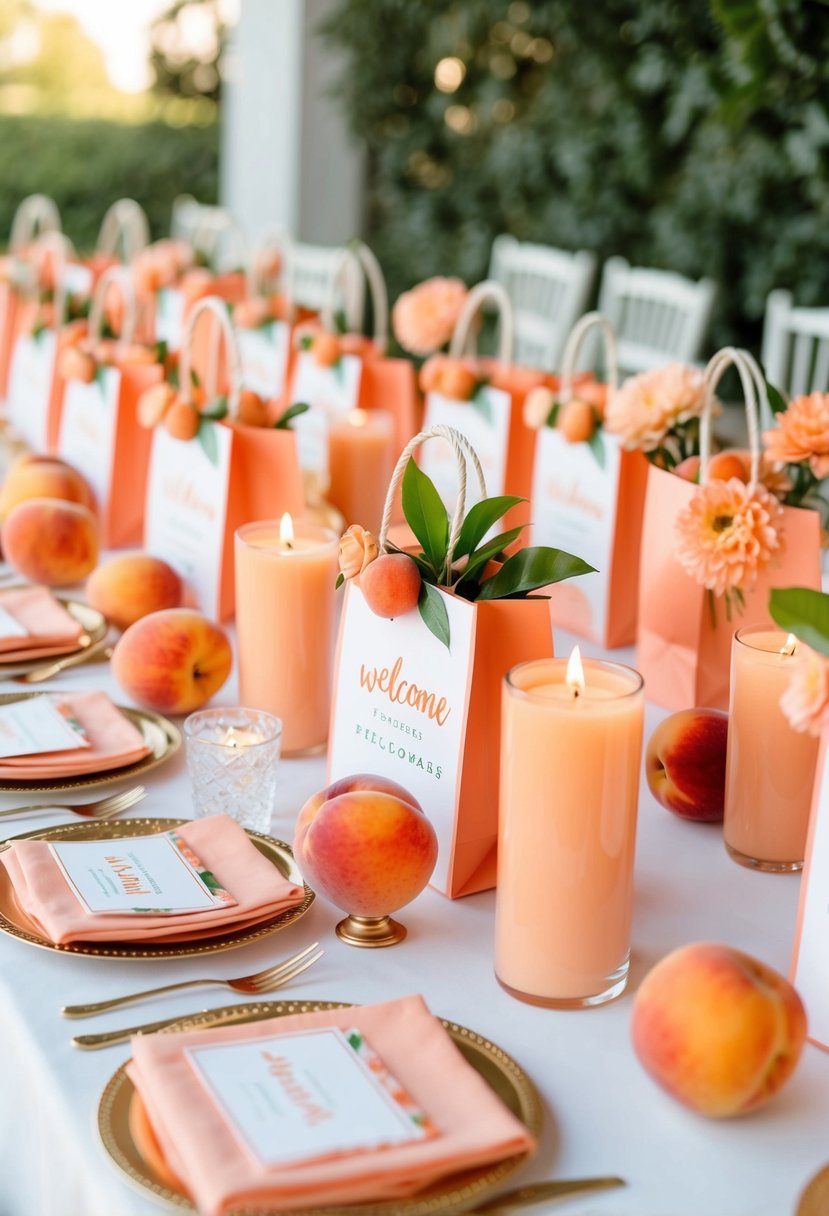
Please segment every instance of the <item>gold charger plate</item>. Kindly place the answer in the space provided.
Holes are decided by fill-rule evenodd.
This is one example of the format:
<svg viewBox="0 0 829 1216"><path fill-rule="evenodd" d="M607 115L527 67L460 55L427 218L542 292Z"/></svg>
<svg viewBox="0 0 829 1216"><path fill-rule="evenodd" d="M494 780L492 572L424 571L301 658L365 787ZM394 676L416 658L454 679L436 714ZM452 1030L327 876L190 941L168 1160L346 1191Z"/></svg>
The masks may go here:
<svg viewBox="0 0 829 1216"><path fill-rule="evenodd" d="M527 1160L528 1154L522 1152L493 1165L474 1168L445 1177L418 1194L407 1198L346 1205L330 1205L280 1211L278 1216L435 1216L462 1212L485 1199ZM130 1182L142 1191L188 1212L196 1211L188 1198L165 1180L156 1165L144 1154L133 1134L134 1101L140 1108L140 1101L123 1065L108 1082L99 1101L98 1128L105 1150ZM496 1044L467 1028L441 1018L441 1022L460 1051L515 1116L519 1118L534 1136L539 1134L542 1120L542 1107L535 1086L515 1061ZM347 1007L348 1002L284 1000L230 1006L184 1018L168 1031L263 1020L267 1018ZM254 1216L248 1209L235 1209L230 1216ZM259 1208L255 1216L274 1216Z"/></svg>
<svg viewBox="0 0 829 1216"><path fill-rule="evenodd" d="M119 706L118 710L139 730L145 743L150 749L149 754L131 764L102 771L50 779L46 778L27 780L0 779L0 792L29 793L52 793L94 787L122 780L129 781L139 779L175 754L181 746L181 733L173 723L159 714L151 711ZM0 705L39 696L57 695L55 689L46 691L24 692L0 694Z"/></svg>
<svg viewBox="0 0 829 1216"><path fill-rule="evenodd" d="M49 654L26 660L4 659L0 655L0 680L36 671L40 668L51 664L61 658L67 658L88 649L104 639L110 625L103 614L83 602L56 596L57 600L83 628L86 640L82 644L63 648L57 648ZM19 588L2 586L0 593Z"/></svg>
<svg viewBox="0 0 829 1216"><path fill-rule="evenodd" d="M19 905L6 869L2 862L2 854L10 840L0 842L0 931L39 947L66 954L123 959L151 959L178 958L222 952L246 944L290 925L306 912L315 898L314 892L303 881L288 845L271 837L245 829L246 833L259 851L285 877L303 887L306 894L300 904L258 924L208 938L176 942L172 940L154 943L104 942L80 942L58 945L44 938ZM24 833L9 839L24 840L117 840L169 830L187 823L187 819L137 818L111 821L80 821Z"/></svg>

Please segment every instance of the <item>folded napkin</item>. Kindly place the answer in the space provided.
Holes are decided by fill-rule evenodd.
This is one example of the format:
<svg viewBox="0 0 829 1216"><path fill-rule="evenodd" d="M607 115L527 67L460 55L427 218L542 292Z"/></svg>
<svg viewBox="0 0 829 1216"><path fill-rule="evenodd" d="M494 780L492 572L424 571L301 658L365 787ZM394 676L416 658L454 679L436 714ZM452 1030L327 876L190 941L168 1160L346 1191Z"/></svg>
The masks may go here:
<svg viewBox="0 0 829 1216"><path fill-rule="evenodd" d="M5 866L19 906L47 939L59 945L80 941L182 941L217 936L259 923L299 904L304 896L304 888L287 880L257 849L241 827L227 816L214 816L186 823L176 830L205 866L235 899L237 904L206 910L162 916L143 915L96 914L88 911L72 891L45 840L15 840L0 857L0 864Z"/></svg>
<svg viewBox="0 0 829 1216"><path fill-rule="evenodd" d="M0 761L0 779L29 780L68 777L88 773L95 773L122 767L139 761L151 751L139 730L111 701L103 691L93 691L80 693L52 694L82 726L90 745L73 751L47 752L34 755L6 757Z"/></svg>
<svg viewBox="0 0 829 1216"><path fill-rule="evenodd" d="M0 604L26 631L25 635L4 635L0 626L0 661L46 657L69 652L77 648L83 627L59 602L46 587L32 586L21 588L13 588L0 593Z"/></svg>
<svg viewBox="0 0 829 1216"><path fill-rule="evenodd" d="M269 1210L398 1198L418 1192L442 1177L535 1149L535 1140L528 1130L505 1106L460 1052L420 996L409 996L380 1004L289 1016L236 1026L134 1037L128 1070L171 1171L180 1179L203 1216L221 1216L237 1207L262 1206ZM246 1153L185 1054L185 1049L285 1034L327 1026L359 1030L416 1104L440 1130L438 1136L401 1145L340 1154L323 1160L272 1167L258 1164Z"/></svg>

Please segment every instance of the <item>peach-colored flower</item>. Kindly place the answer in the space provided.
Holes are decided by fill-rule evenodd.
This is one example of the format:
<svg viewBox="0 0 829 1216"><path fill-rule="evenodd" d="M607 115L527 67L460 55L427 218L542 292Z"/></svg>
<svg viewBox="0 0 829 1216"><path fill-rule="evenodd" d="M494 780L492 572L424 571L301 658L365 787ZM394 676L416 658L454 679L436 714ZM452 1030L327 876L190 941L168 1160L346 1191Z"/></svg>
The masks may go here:
<svg viewBox="0 0 829 1216"><path fill-rule="evenodd" d="M556 398L552 390L544 386L537 386L529 391L524 400L522 413L524 424L531 429L539 429L545 425L555 402Z"/></svg>
<svg viewBox="0 0 829 1216"><path fill-rule="evenodd" d="M434 392L454 400L470 400L480 379L473 369L460 360L443 355L435 355L425 362L420 371L419 384L423 393Z"/></svg>
<svg viewBox="0 0 829 1216"><path fill-rule="evenodd" d="M829 659L800 643L792 660L789 684L780 701L781 708L793 729L819 736L829 725Z"/></svg>
<svg viewBox="0 0 829 1216"><path fill-rule="evenodd" d="M763 433L768 459L775 463L798 463L807 461L816 477L821 479L829 475L829 393L814 392L793 399L785 411L777 415L775 427Z"/></svg>
<svg viewBox="0 0 829 1216"><path fill-rule="evenodd" d="M702 371L675 361L664 367L651 370L629 378L607 403L604 422L606 429L619 435L624 449L651 451L660 446L666 435L673 427L701 414L705 399L705 379Z"/></svg>
<svg viewBox="0 0 829 1216"><path fill-rule="evenodd" d="M427 356L437 351L449 341L468 293L465 284L458 278L434 277L419 284L403 294L397 299L392 312L392 326L395 337L404 349L417 356Z"/></svg>
<svg viewBox="0 0 829 1216"><path fill-rule="evenodd" d="M751 488L737 478L713 480L698 488L687 507L676 518L676 557L685 570L704 586L719 595L735 589L741 590L755 581L757 575L782 548L781 526L783 511L779 502L761 485Z"/></svg>
<svg viewBox="0 0 829 1216"><path fill-rule="evenodd" d="M338 557L340 572L345 580L354 579L359 583L359 576L378 555L378 545L373 534L359 525L351 525L340 539Z"/></svg>

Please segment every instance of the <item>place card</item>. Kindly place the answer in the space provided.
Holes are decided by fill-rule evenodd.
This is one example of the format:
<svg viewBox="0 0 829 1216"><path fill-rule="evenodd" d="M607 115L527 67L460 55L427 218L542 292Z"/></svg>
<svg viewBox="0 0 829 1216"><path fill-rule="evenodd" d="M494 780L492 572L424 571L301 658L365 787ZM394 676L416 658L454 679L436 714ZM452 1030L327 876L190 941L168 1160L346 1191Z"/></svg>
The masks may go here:
<svg viewBox="0 0 829 1216"><path fill-rule="evenodd" d="M176 832L172 831L151 836L105 840L53 842L48 847L71 889L86 910L94 914L119 913L170 915L228 907L237 904L235 898L227 892Z"/></svg>
<svg viewBox="0 0 829 1216"><path fill-rule="evenodd" d="M88 748L90 744L81 724L70 716L70 711L60 702L41 696L0 706L0 758L34 755Z"/></svg>
<svg viewBox="0 0 829 1216"><path fill-rule="evenodd" d="M401 1090L360 1032L326 1027L313 1030L185 1049L185 1054L240 1145L256 1163L270 1167L317 1161L335 1154L354 1153L419 1141L438 1134L438 1130Z"/></svg>
<svg viewBox="0 0 829 1216"><path fill-rule="evenodd" d="M280 397L283 393L290 346L290 326L280 321L274 321L254 329L239 328L236 335L242 363L242 380L245 386L267 400Z"/></svg>
<svg viewBox="0 0 829 1216"><path fill-rule="evenodd" d="M184 296L180 290L169 288L160 288L156 294L155 339L158 342L165 342L170 351L176 351L180 349L183 334L185 305Z"/></svg>
<svg viewBox="0 0 829 1216"><path fill-rule="evenodd" d="M26 637L30 636L28 630L6 609L0 606L0 639L14 638L19 637Z"/></svg>
<svg viewBox="0 0 829 1216"><path fill-rule="evenodd" d="M331 367L321 367L315 361L311 353L303 351L299 353L291 394L292 403L303 402L311 406L307 412L294 418L291 424L296 436L298 458L302 470L328 477L328 434L332 420L345 417L358 406L362 366L362 359L352 355L344 355Z"/></svg>

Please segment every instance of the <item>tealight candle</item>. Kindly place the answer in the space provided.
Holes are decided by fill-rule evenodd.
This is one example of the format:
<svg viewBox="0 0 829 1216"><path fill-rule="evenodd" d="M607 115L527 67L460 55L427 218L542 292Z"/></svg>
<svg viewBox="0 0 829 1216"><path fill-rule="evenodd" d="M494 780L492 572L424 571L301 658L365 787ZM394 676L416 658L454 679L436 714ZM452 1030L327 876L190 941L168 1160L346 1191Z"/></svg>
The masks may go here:
<svg viewBox="0 0 829 1216"><path fill-rule="evenodd" d="M725 846L733 859L749 867L771 871L801 870L804 858L819 740L807 733L793 730L780 707L780 699L788 685L797 648L794 636L763 626L740 628L733 638L732 649L724 825Z"/></svg>
<svg viewBox="0 0 829 1216"><path fill-rule="evenodd" d="M507 673L503 698L496 915L495 967L498 980L512 995L533 1004L565 1009L600 1004L622 993L628 976L634 851L643 725L643 681L637 672L618 664L589 659L582 665L577 647L569 661L552 658L520 664Z"/></svg>
<svg viewBox="0 0 829 1216"><path fill-rule="evenodd" d="M272 712L283 720L283 752L293 754L322 747L327 739L332 676L335 621L338 538L334 532L285 515L281 521L250 522L236 532L235 559L237 648L240 695L245 703Z"/></svg>
<svg viewBox="0 0 829 1216"><path fill-rule="evenodd" d="M262 832L270 831L275 799L282 730L282 722L270 713L248 708L218 708L196 711L184 721L187 763L196 815L226 814L246 828Z"/></svg>
<svg viewBox="0 0 829 1216"><path fill-rule="evenodd" d="M329 478L328 499L344 516L347 524L358 523L375 532L379 529L387 489L395 459L395 419L389 411L377 409L355 409L341 418L332 421L329 433Z"/></svg>

